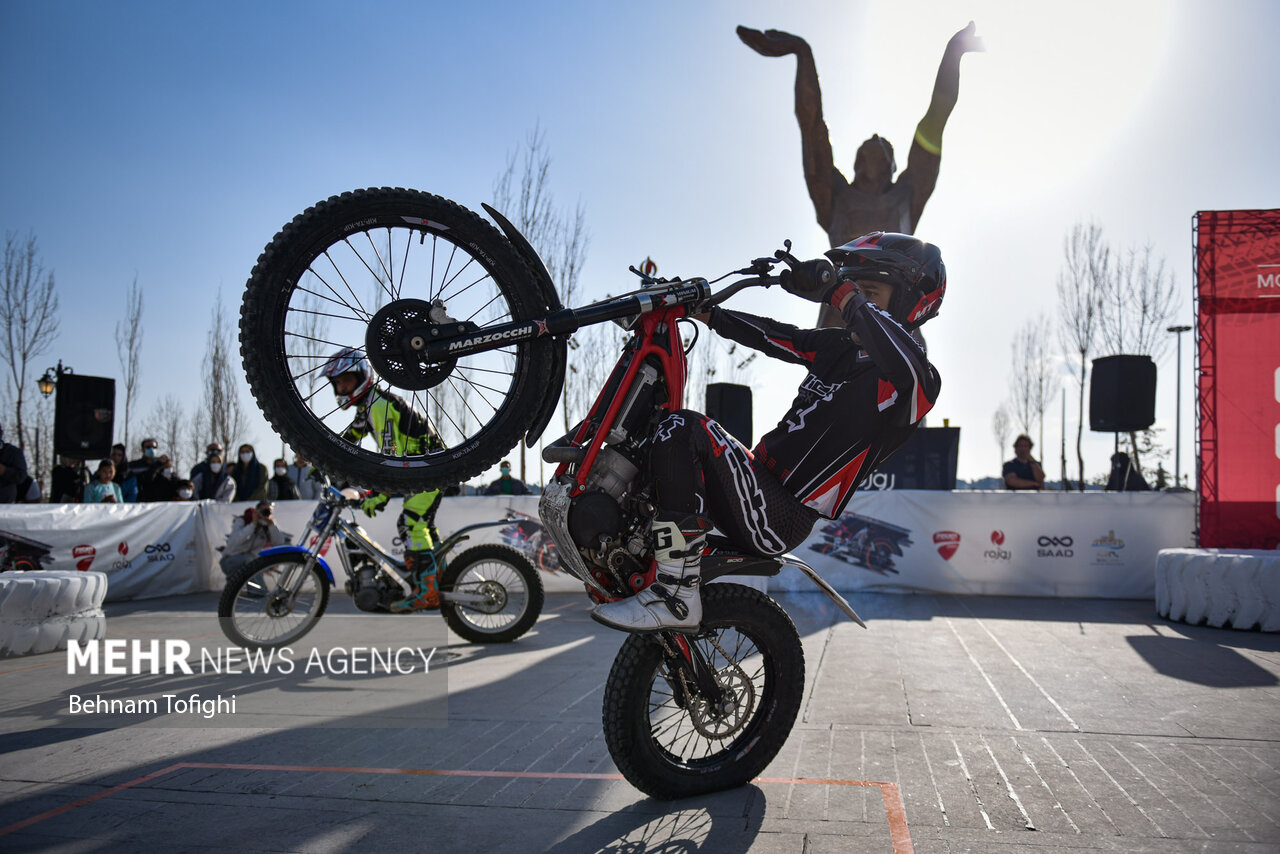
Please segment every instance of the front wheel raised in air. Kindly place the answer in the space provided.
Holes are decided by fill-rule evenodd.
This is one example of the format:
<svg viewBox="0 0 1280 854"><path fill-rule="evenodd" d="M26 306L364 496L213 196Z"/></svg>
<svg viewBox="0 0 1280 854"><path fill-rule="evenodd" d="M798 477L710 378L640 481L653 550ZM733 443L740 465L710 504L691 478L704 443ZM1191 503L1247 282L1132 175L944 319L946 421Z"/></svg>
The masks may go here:
<svg viewBox="0 0 1280 854"><path fill-rule="evenodd" d="M520 551L504 545L482 544L466 550L450 561L440 583L442 592L468 596L466 600L451 600L446 597L441 606L444 618L454 632L472 643L495 643L512 641L524 634L537 620L544 602L544 590L541 580L529 559Z"/></svg>
<svg viewBox="0 0 1280 854"><path fill-rule="evenodd" d="M329 585L318 563L306 569L307 554L287 553L257 557L229 580L219 601L218 614L223 633L235 644L249 649L274 648L296 641L313 628L325 611L329 596Z"/></svg>
<svg viewBox="0 0 1280 854"><path fill-rule="evenodd" d="M264 249L246 285L240 320L241 353L250 388L266 419L288 443L332 477L386 492L414 492L464 481L493 465L519 441L540 412L542 397L557 388L548 379L554 365L552 340L542 338L441 362L430 362L417 355L421 331L446 337L482 327L543 316L548 308L527 265L498 230L469 210L441 197L413 190L384 188L348 192L313 206L286 225ZM340 409L321 369L333 354L346 347L365 355L379 389L395 394L416 410L446 449L392 448L369 437L369 448L342 438L355 413Z"/></svg>
<svg viewBox="0 0 1280 854"><path fill-rule="evenodd" d="M606 682L603 712L604 733L611 756L624 777L642 792L659 799L681 798L741 786L757 776L775 756L790 733L802 699L804 680L803 648L794 624L778 604L756 590L734 584L714 584L702 588L704 614L699 635L666 635L677 647L681 640L696 648L711 670L722 694L718 703L708 703L687 674L682 675L664 653L660 635L630 635L622 645Z"/></svg>

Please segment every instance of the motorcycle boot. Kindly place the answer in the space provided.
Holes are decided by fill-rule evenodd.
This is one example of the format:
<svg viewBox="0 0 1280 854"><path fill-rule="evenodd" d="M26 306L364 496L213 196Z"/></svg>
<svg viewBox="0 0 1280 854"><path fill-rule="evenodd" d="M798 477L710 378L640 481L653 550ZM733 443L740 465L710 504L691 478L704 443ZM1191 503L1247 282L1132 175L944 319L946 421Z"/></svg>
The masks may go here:
<svg viewBox="0 0 1280 854"><path fill-rule="evenodd" d="M655 582L631 597L619 601L598 605L592 612L593 619L609 627L630 632L653 632L667 630L693 632L699 628L702 615L700 592L700 563L707 532L713 527L707 519L694 515L660 514L651 525L657 568Z"/></svg>
<svg viewBox="0 0 1280 854"><path fill-rule="evenodd" d="M413 592L409 597L390 603L389 610L399 613L439 608L440 600L437 585L437 568L433 553L429 550L406 550L405 555L405 565L413 584Z"/></svg>

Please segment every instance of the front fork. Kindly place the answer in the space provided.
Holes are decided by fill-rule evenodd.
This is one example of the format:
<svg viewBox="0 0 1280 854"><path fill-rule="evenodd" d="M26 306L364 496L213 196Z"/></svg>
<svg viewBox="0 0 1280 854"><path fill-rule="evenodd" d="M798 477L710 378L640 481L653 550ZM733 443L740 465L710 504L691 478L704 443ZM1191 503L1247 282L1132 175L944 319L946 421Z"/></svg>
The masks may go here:
<svg viewBox="0 0 1280 854"><path fill-rule="evenodd" d="M695 698L701 699L712 709L719 708L723 699L723 690L712 667L695 644L690 643L686 635L674 632L662 632L657 635L675 700L680 707L687 710Z"/></svg>

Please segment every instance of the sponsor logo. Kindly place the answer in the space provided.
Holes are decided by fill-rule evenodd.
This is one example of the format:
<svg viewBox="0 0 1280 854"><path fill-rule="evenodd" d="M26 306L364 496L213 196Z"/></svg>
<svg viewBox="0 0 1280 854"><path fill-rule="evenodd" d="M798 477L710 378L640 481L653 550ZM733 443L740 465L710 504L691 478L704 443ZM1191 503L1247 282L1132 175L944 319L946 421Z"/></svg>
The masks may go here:
<svg viewBox="0 0 1280 854"><path fill-rule="evenodd" d="M1064 557L1069 558L1074 556L1073 546L1075 542L1071 536L1056 536L1040 535L1037 540L1037 557Z"/></svg>
<svg viewBox="0 0 1280 854"><path fill-rule="evenodd" d="M877 471L871 474L863 485L863 489L882 490L893 490L896 482L896 475Z"/></svg>
<svg viewBox="0 0 1280 854"><path fill-rule="evenodd" d="M78 545L73 548L73 558L76 563L77 570L82 571L88 571L93 561L97 551L93 545Z"/></svg>
<svg viewBox="0 0 1280 854"><path fill-rule="evenodd" d="M118 544L117 549L118 553L123 556L127 556L129 552L129 547L127 542L123 541Z"/></svg>
<svg viewBox="0 0 1280 854"><path fill-rule="evenodd" d="M1012 556L1011 552L1002 548L1006 540L1004 532L1000 530L993 530L990 537L993 548L985 550L983 553L984 558L988 560L1003 561L1011 560Z"/></svg>
<svg viewBox="0 0 1280 854"><path fill-rule="evenodd" d="M957 551L961 541L961 536L958 532L950 531L941 531L933 533L933 541L940 556L945 560L949 560Z"/></svg>
<svg viewBox="0 0 1280 854"><path fill-rule="evenodd" d="M144 550L148 562L167 561L172 561L176 558L171 552L171 546L168 542L147 545Z"/></svg>
<svg viewBox="0 0 1280 854"><path fill-rule="evenodd" d="M1116 536L1114 530L1109 530L1107 534L1094 540L1092 545L1095 550L1092 563L1103 565L1118 565L1123 563L1121 552L1125 546L1124 540Z"/></svg>
<svg viewBox="0 0 1280 854"><path fill-rule="evenodd" d="M495 341L503 340L527 334L533 332L535 327L532 324L501 332L492 333L449 343L448 349L451 351L470 347Z"/></svg>

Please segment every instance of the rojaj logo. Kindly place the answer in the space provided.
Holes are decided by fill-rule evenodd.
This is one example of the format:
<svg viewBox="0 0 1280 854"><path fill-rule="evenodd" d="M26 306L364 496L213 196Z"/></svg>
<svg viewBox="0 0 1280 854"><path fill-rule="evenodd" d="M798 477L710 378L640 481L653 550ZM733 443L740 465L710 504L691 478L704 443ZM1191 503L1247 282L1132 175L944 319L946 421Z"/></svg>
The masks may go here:
<svg viewBox="0 0 1280 854"><path fill-rule="evenodd" d="M983 554L984 558L991 560L1000 560L998 561L1010 560L1012 556L1010 551L1003 548L1006 538L1004 532L998 529L992 531L990 537L992 548L985 550Z"/></svg>

